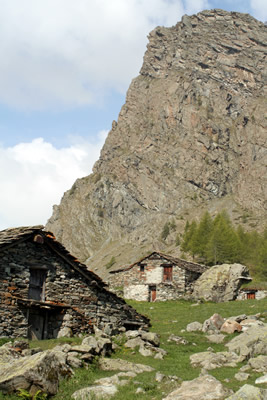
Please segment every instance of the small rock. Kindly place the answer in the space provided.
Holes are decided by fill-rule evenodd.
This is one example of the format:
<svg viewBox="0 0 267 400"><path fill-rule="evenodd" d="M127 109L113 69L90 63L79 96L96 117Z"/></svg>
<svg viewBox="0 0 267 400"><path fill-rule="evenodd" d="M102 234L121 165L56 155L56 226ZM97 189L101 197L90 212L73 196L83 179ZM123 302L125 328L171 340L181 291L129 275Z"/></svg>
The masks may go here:
<svg viewBox="0 0 267 400"><path fill-rule="evenodd" d="M137 364L120 359L100 358L99 361L99 367L103 370L109 370L130 371L134 372L138 374L144 372L150 372L154 371L154 368L150 367L151 366L141 364Z"/></svg>
<svg viewBox="0 0 267 400"><path fill-rule="evenodd" d="M241 332L242 330L242 326L238 323L236 321L226 320L222 326L221 327L221 332L224 332L229 334L233 333L237 331L237 332Z"/></svg>
<svg viewBox="0 0 267 400"><path fill-rule="evenodd" d="M124 345L125 347L135 349L133 348L141 346L144 347L145 345L145 341L144 341L139 337L135 337L137 338L129 339Z"/></svg>
<svg viewBox="0 0 267 400"><path fill-rule="evenodd" d="M135 393L138 394L144 393L145 392L143 388L139 387L137 388Z"/></svg>
<svg viewBox="0 0 267 400"><path fill-rule="evenodd" d="M105 385L101 386L99 385L97 386L93 386L81 389L73 393L72 398L76 400L87 400L100 399L102 400L103 398L107 399L114 396L118 391L118 388L114 385Z"/></svg>
<svg viewBox="0 0 267 400"><path fill-rule="evenodd" d="M72 332L71 328L67 327L63 327L65 328L60 329L57 335L57 338L66 337L71 337L73 336L73 332Z"/></svg>
<svg viewBox="0 0 267 400"><path fill-rule="evenodd" d="M175 342L176 344L180 344L184 345L188 344L188 342L185 338L171 334L168 339L167 341L170 342Z"/></svg>
<svg viewBox="0 0 267 400"><path fill-rule="evenodd" d="M165 375L160 373L161 372L157 372L155 376L155 381L158 382L162 382L163 380L166 376Z"/></svg>
<svg viewBox="0 0 267 400"><path fill-rule="evenodd" d="M257 384L266 384L267 382L267 374L264 375L256 379L255 382Z"/></svg>
<svg viewBox="0 0 267 400"><path fill-rule="evenodd" d="M225 338L225 335L221 334L210 334L212 335L207 335L206 337L210 342L218 344L223 342Z"/></svg>
<svg viewBox="0 0 267 400"><path fill-rule="evenodd" d="M153 344L153 345L158 347L160 344L160 338L158 334L157 333L141 331L141 336L142 340L147 341Z"/></svg>
<svg viewBox="0 0 267 400"><path fill-rule="evenodd" d="M153 356L153 352L149 349L144 347L145 346L140 346L139 351L140 354L145 357Z"/></svg>
<svg viewBox="0 0 267 400"><path fill-rule="evenodd" d="M246 381L249 377L250 375L244 372L239 372L234 375L236 376L234 376L236 380L241 381Z"/></svg>
<svg viewBox="0 0 267 400"><path fill-rule="evenodd" d="M201 331L203 326L204 325L197 321L191 323L189 323L186 328L187 332Z"/></svg>

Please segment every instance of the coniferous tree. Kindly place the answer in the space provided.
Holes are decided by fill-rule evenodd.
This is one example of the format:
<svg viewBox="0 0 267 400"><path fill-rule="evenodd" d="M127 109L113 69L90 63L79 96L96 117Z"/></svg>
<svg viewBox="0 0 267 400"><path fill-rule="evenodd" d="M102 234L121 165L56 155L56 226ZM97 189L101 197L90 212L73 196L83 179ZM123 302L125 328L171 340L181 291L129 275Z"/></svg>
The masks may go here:
<svg viewBox="0 0 267 400"><path fill-rule="evenodd" d="M213 224L211 216L210 216L209 212L205 212L202 218L201 219L199 224L192 237L190 244L190 250L193 256L194 255L198 255L199 258L205 262L206 260L206 248L212 234L213 228Z"/></svg>
<svg viewBox="0 0 267 400"><path fill-rule="evenodd" d="M197 226L197 224L195 220L193 220L191 224L187 221L186 223L185 230L183 237L183 241L181 245L181 249L183 252L187 252L190 251L191 241L194 234L196 230Z"/></svg>

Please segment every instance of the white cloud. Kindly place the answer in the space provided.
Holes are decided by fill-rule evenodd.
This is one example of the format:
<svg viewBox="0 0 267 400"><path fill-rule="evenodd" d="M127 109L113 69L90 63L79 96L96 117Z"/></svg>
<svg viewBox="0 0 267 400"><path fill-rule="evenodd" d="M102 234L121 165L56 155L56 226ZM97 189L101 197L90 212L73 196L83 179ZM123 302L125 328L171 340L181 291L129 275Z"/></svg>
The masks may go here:
<svg viewBox="0 0 267 400"><path fill-rule="evenodd" d="M60 149L56 149L53 145L45 141L41 138L35 139L31 142L27 143L21 143L13 147L5 148L0 146L0 177L1 185L0 208L0 229L4 229L8 227L26 225L45 224L47 219L52 215L52 205L59 202L64 192L71 187L73 183L78 177L82 177L89 174L95 161L98 159L101 148L107 135L107 131L103 131L98 134L97 140L94 144L86 142L82 139L76 138L76 144L72 144L68 147ZM74 141L74 137L70 140Z"/></svg>
<svg viewBox="0 0 267 400"><path fill-rule="evenodd" d="M250 0L252 11L253 9L253 15L258 19L264 22L267 21L267 4L266 0Z"/></svg>
<svg viewBox="0 0 267 400"><path fill-rule="evenodd" d="M168 26L176 24L184 13L196 12L208 6L207 0L97 0L48 0L44 1L28 0L0 0L0 41L2 53L0 68L0 102L21 109L36 109L80 106L96 102L109 90L125 91L133 77L139 73L147 39L146 35L158 24Z"/></svg>

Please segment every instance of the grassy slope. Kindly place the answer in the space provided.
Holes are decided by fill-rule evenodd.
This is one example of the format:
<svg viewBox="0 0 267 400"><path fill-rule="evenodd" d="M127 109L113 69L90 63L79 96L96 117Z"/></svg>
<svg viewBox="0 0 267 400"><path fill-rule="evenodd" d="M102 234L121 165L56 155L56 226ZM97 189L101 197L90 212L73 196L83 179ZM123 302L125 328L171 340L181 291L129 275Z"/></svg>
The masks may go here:
<svg viewBox="0 0 267 400"><path fill-rule="evenodd" d="M118 358L123 358L130 361L151 365L155 370L167 375L175 375L184 380L190 380L196 378L201 370L191 368L189 358L191 354L207 350L210 346L216 351L222 351L226 350L223 344L212 344L206 340L205 336L202 332L195 333L181 332L189 322L197 321L202 322L216 312L225 317L242 314L252 315L258 313L263 313L267 321L267 299L259 301L253 300L232 302L216 304L208 303L192 306L192 303L183 301L174 301L158 303L142 303L130 302L140 313L150 316L152 325L151 331L161 334L161 347L168 351L168 355L162 360L156 360L150 357L143 357L137 352L121 347L113 357ZM176 386L176 382L157 384L155 380L155 372L151 373L144 373L136 377L131 384L121 388L113 400L136 400L136 396L139 400L151 399L159 400ZM54 400L69 400L74 391L92 384L96 378L112 375L116 372L98 371L96 364L87 369L79 369L75 371L75 376L68 381L61 382L60 389ZM245 383L234 380L234 375L243 364L240 364L238 368L220 368L209 372L214 376L222 381L224 385L235 391ZM178 345L166 342L171 333L184 337L189 341L188 345ZM246 383L254 384L256 378L262 374L252 373L250 377ZM135 392L138 385L144 389L146 393L136 395ZM56 341L42 342L42 347L51 347ZM18 398L14 396L4 396L0 394L0 400L7 399L12 400ZM229 335L227 341L234 335ZM223 380L229 378L229 383Z"/></svg>

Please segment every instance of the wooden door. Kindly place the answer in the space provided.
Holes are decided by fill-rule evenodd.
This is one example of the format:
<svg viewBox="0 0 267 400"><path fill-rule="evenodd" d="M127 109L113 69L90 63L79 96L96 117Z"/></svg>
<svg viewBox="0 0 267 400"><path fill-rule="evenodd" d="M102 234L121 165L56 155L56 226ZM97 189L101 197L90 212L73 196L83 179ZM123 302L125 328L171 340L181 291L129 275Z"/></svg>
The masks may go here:
<svg viewBox="0 0 267 400"><path fill-rule="evenodd" d="M149 298L151 302L154 302L156 299L156 287L154 286L152 287L150 287L149 290Z"/></svg>
<svg viewBox="0 0 267 400"><path fill-rule="evenodd" d="M36 269L31 269L30 272L29 294L28 296L30 300L31 299L40 301L44 301L45 299L45 286L46 274L46 270Z"/></svg>
<svg viewBox="0 0 267 400"><path fill-rule="evenodd" d="M255 293L247 293L247 299L255 299Z"/></svg>
<svg viewBox="0 0 267 400"><path fill-rule="evenodd" d="M44 339L44 334L45 318L45 314L41 313L36 310L36 311L31 310L29 311L28 322L28 338L32 340L40 340Z"/></svg>

